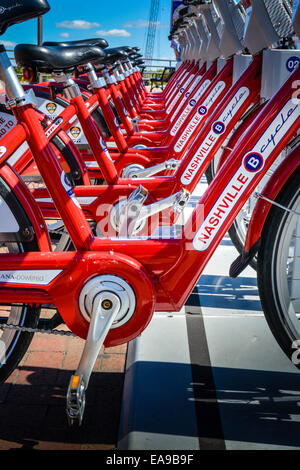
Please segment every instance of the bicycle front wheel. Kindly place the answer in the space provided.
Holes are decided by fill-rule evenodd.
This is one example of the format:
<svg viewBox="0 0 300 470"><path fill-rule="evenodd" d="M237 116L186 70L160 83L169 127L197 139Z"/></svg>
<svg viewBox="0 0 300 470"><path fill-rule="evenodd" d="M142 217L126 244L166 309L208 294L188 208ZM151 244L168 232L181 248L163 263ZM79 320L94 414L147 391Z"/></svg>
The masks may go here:
<svg viewBox="0 0 300 470"><path fill-rule="evenodd" d="M300 367L300 323L300 201L300 168L298 168L278 195L276 202L286 209L273 205L265 224L262 236L262 241L258 256L258 284L261 301L267 322L276 340L284 352L299 369Z"/></svg>
<svg viewBox="0 0 300 470"><path fill-rule="evenodd" d="M23 357L27 350L33 337L33 333L18 331L14 329L0 329L0 382L5 381L17 366ZM35 306L30 306L26 304L8 305L0 304L0 325L15 325L33 328L36 328L39 318L39 308ZM27 251L21 243L2 243L0 247L0 257L1 259L1 254L16 253Z"/></svg>

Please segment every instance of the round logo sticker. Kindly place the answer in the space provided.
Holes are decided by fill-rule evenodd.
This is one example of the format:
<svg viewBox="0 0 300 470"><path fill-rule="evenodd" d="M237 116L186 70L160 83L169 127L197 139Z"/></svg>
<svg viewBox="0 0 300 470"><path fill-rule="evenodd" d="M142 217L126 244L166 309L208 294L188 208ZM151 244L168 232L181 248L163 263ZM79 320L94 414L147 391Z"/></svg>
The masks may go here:
<svg viewBox="0 0 300 470"><path fill-rule="evenodd" d="M48 102L46 106L46 108L49 114L52 115L54 114L57 108L57 104L52 102Z"/></svg>
<svg viewBox="0 0 300 470"><path fill-rule="evenodd" d="M207 112L207 107L205 106L201 106L200 108L199 106L198 113L201 115L205 115Z"/></svg>
<svg viewBox="0 0 300 470"><path fill-rule="evenodd" d="M74 138L78 138L80 136L81 132L81 128L80 128L76 126L72 127L70 130L71 134Z"/></svg>
<svg viewBox="0 0 300 470"><path fill-rule="evenodd" d="M254 172L258 172L262 167L264 162L262 155L258 154L260 153L253 152L255 153L251 153L246 156L244 162L244 166L246 169L248 171L252 173Z"/></svg>
<svg viewBox="0 0 300 470"><path fill-rule="evenodd" d="M300 58L295 56L293 56L289 58L286 63L286 67L287 69L290 73L294 71L299 64L300 62Z"/></svg>
<svg viewBox="0 0 300 470"><path fill-rule="evenodd" d="M225 130L225 124L223 122L219 121L218 121L213 124L213 131L217 134L222 134Z"/></svg>

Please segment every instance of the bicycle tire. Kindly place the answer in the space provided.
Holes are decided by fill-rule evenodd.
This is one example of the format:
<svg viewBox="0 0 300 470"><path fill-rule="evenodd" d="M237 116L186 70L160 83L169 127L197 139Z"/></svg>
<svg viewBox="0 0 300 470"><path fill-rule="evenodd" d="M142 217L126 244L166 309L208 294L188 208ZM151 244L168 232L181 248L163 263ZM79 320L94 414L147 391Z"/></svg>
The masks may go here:
<svg viewBox="0 0 300 470"><path fill-rule="evenodd" d="M8 378L18 365L24 356L31 342L34 333L24 332L14 330L0 329L0 382L4 382ZM0 306L0 316L2 323L9 323L31 328L35 328L38 324L40 313L40 306L24 304L20 305L5 304ZM38 244L35 235L33 239L29 242L11 241L2 241L0 245L0 260L1 258L1 253L9 253L24 252L39 251ZM19 224L20 218L20 204L17 211L10 207L11 212ZM25 212L22 208L23 212L23 217L27 217ZM11 309L6 313L6 308Z"/></svg>
<svg viewBox="0 0 300 470"><path fill-rule="evenodd" d="M294 297L295 285L292 277L298 272L295 255L297 248L297 238L293 235L295 230L300 222L299 216L273 205L266 220L262 234L260 247L258 255L258 285L262 307L268 324L275 339L288 358L300 369L300 363L295 363L295 341L300 340L299 305L298 297ZM299 213L300 209L300 167L298 167L283 188L276 199L276 202ZM294 267L294 273L290 272Z"/></svg>

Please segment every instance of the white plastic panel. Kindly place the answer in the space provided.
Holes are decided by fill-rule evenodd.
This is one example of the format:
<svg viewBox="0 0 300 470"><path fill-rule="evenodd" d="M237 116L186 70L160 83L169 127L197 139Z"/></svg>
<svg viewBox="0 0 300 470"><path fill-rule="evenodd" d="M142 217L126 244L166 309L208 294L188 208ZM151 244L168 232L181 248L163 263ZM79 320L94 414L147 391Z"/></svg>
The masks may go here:
<svg viewBox="0 0 300 470"><path fill-rule="evenodd" d="M206 63L206 70L208 71L211 66L212 66L212 62L209 60L207 60Z"/></svg>
<svg viewBox="0 0 300 470"><path fill-rule="evenodd" d="M224 58L219 58L217 61L217 73L218 73L223 69L226 64L226 59Z"/></svg>
<svg viewBox="0 0 300 470"><path fill-rule="evenodd" d="M263 53L262 82L261 93L261 97L270 100L273 96L288 78L295 68L300 62L300 50L265 50Z"/></svg>
<svg viewBox="0 0 300 470"><path fill-rule="evenodd" d="M234 56L233 73L233 84L237 82L237 81L248 67L252 61L253 59L252 55L246 54L240 54Z"/></svg>
<svg viewBox="0 0 300 470"><path fill-rule="evenodd" d="M4 199L0 196L0 212L1 228L1 232L4 233L15 233L19 232L20 227L9 207L6 203Z"/></svg>

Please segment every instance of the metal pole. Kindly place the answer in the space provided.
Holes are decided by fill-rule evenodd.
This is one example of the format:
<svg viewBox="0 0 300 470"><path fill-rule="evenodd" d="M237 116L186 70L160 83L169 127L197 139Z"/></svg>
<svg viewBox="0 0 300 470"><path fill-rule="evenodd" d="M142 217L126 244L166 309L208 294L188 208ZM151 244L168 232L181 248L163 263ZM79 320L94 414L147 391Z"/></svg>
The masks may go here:
<svg viewBox="0 0 300 470"><path fill-rule="evenodd" d="M43 39L43 20L42 16L39 16L38 19L38 44L39 46L42 45Z"/></svg>
<svg viewBox="0 0 300 470"><path fill-rule="evenodd" d="M37 42L39 46L41 46L43 41L43 20L42 16L39 16L38 18L37 41ZM42 80L42 74L40 73L39 72L37 76L39 84Z"/></svg>

